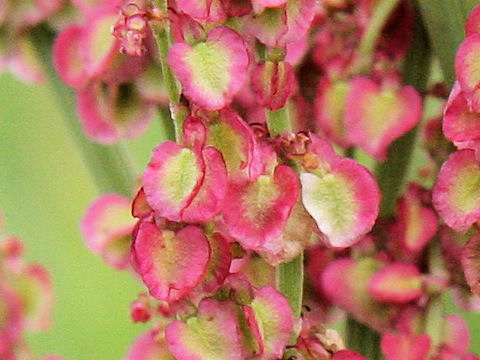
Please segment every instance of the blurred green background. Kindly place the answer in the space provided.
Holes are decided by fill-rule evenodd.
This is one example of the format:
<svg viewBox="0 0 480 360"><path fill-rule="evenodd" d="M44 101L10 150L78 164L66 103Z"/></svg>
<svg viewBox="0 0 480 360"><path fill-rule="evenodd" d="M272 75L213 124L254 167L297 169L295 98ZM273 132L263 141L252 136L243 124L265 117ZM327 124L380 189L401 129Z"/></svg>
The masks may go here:
<svg viewBox="0 0 480 360"><path fill-rule="evenodd" d="M81 156L68 132L50 86L26 85L5 74L0 76L0 210L3 216L3 233L11 233L20 236L26 244L26 259L43 263L51 273L55 287L56 303L53 315L53 325L50 331L30 336L30 343L37 354L57 353L71 360L112 360L121 359L135 337L145 326L132 324L129 318L129 304L143 288L131 273L113 271L99 257L88 252L78 231L78 223L88 205L98 194ZM144 168L149 158L151 149L163 139L162 131L157 120L145 136L128 144L136 158L138 169ZM472 332L472 350L480 354L480 314L469 314L468 319ZM455 310L450 303L449 312Z"/></svg>

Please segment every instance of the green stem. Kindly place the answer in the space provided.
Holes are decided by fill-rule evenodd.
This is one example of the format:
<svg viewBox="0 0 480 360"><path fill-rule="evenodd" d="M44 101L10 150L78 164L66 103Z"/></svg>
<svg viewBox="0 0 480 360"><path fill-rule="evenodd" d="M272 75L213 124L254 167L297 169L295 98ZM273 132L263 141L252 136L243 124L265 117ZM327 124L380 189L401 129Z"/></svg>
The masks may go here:
<svg viewBox="0 0 480 360"><path fill-rule="evenodd" d="M292 131L291 123L290 122L288 108L288 103L286 106L278 110L274 111L267 111L267 125L271 136L273 137L283 133Z"/></svg>
<svg viewBox="0 0 480 360"><path fill-rule="evenodd" d="M181 86L173 73L167 62L167 57L171 44L170 26L167 19L161 24L154 24L152 27L154 31L155 37L159 52L159 57L161 65L163 77L163 80L166 86L170 104L170 116L173 122L175 131L175 137L178 143L182 135L184 117L177 113L176 106L180 104ZM167 15L168 7L167 0L155 0L154 2L156 7L166 16Z"/></svg>
<svg viewBox="0 0 480 360"><path fill-rule="evenodd" d="M91 175L100 192L114 192L122 194L126 196L131 196L136 180L136 173L130 164L125 162L125 148L118 144L107 146L96 144L85 137L84 132L78 119L75 102L75 92L69 87L58 77L52 61L52 50L55 34L50 30L43 26L39 26L32 31L33 42L42 61L50 84L56 96L61 109L70 134L81 152Z"/></svg>
<svg viewBox="0 0 480 360"><path fill-rule="evenodd" d="M426 313L424 323L424 332L429 335L432 343L432 349L442 342L444 333L445 302L443 294L439 294L432 297L429 301L426 309ZM449 275L446 273L444 259L442 253L442 248L438 238L434 238L428 247L427 252L428 269L430 274L442 278Z"/></svg>
<svg viewBox="0 0 480 360"><path fill-rule="evenodd" d="M417 127L403 136L396 140L389 148L387 159L385 162L377 164L375 172L380 189L382 193L382 200L380 206L380 217L387 217L394 214L396 202L404 184L411 163L417 132ZM413 86L421 93L425 91L429 74L431 59L431 53L429 43L423 23L417 12L416 25L413 42L406 57L403 69L403 76L405 84Z"/></svg>
<svg viewBox="0 0 480 360"><path fill-rule="evenodd" d="M380 35L383 28L393 11L402 0L380 0L375 7L372 17L359 45L358 51L361 61L359 72L363 72L364 69L369 69L373 60L374 52L376 46Z"/></svg>
<svg viewBox="0 0 480 360"><path fill-rule="evenodd" d="M290 262L279 265L276 269L276 288L286 297L290 304L295 318L300 318L303 298L303 285L304 275L303 252ZM292 129L289 117L288 104L284 107L276 111L267 111L267 125L271 136L273 137L283 133L291 131ZM296 342L298 334L294 333L288 343L293 346Z"/></svg>

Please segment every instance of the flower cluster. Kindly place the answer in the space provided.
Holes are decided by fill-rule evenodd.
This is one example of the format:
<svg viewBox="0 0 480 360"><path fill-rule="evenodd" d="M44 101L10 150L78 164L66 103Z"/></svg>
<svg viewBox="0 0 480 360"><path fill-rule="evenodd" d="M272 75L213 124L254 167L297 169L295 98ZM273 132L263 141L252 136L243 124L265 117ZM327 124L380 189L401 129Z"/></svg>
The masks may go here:
<svg viewBox="0 0 480 360"><path fill-rule="evenodd" d="M480 190L480 158L478 154L480 109L478 99L479 78L475 72L479 65L476 55L479 50L480 7L476 7L471 13L465 28L466 38L459 47L456 57L455 66L457 78L446 103L444 111L443 132L446 138L454 143L457 151L450 155L441 168L433 192L433 200L436 209L445 222L447 226L453 230L465 234L456 236L455 250L456 260L460 260L465 273L466 281L475 295L480 296L480 273L478 265L478 260L480 256L480 239L475 225L480 219L480 208L476 200ZM476 302L478 307L478 298Z"/></svg>
<svg viewBox="0 0 480 360"><path fill-rule="evenodd" d="M23 258L23 244L20 239L12 235L0 235L0 359L10 360L36 359L31 352L26 341L26 335L33 332L46 331L50 326L50 317L53 304L53 295L51 279L46 269L38 263L27 263ZM61 360L60 357L52 355L40 358L44 360Z"/></svg>
<svg viewBox="0 0 480 360"><path fill-rule="evenodd" d="M371 171L354 159L364 157L383 166L391 164L389 151L395 141L417 126L425 133L419 146L425 158L431 157L431 169L422 168L423 180L433 181L438 164L451 148L438 137L438 120L420 124L426 95L407 85L400 70L414 33L415 11L409 1L399 1L379 29L379 2L360 0L182 0L170 1L114 0L106 2L74 1L80 18L63 29L54 45L54 61L61 78L76 90L78 112L87 135L96 142L109 143L137 136L146 129L157 108L169 109L176 132L176 139L162 142L154 149L131 206L128 199L114 194L100 196L88 210L80 226L90 249L116 269L130 268L139 275L150 293L141 293L131 307L133 322L155 321L151 329L136 340L126 359L362 359L361 355L346 349L338 333L323 328L341 307L350 317L381 333L381 350L387 359L478 359L469 352L469 333L464 321L458 316L434 317L438 302L448 290L453 290L460 305L473 310L477 298L467 292L466 281L478 294L480 236L473 236L462 251L466 236L450 230L465 231L477 222L480 169L477 159L478 74L476 60L478 44L477 10L467 24L467 37L457 56L458 82L445 106L444 134L460 148L440 169L434 190L410 181L401 195L381 191ZM296 263L301 267L305 251L308 277L304 287L301 276L296 277L298 294L287 294L281 274ZM396 206L377 220L382 196ZM461 260L466 270L466 278L454 268ZM433 88L428 94L442 98Z"/></svg>

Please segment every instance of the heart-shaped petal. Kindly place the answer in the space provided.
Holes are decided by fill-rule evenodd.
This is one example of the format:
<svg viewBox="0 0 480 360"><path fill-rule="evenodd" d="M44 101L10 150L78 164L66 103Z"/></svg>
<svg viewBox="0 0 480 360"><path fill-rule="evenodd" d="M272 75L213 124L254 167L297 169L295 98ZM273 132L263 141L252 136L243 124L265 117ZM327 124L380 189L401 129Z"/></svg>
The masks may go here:
<svg viewBox="0 0 480 360"><path fill-rule="evenodd" d="M155 148L150 162L144 173L143 180L143 185L146 197L149 204L159 215L173 221L180 221L181 217L181 212L190 202L194 195L194 192L201 183L203 175L202 166L201 162L197 155L190 149L184 148L172 141L166 141Z"/></svg>
<svg viewBox="0 0 480 360"><path fill-rule="evenodd" d="M351 81L349 93L346 100L345 121L347 139L377 159L385 159L388 146L396 139L414 127L420 119L422 108L421 97L413 87L407 86L397 90L386 88L382 88L372 80L366 77L358 76Z"/></svg>
<svg viewBox="0 0 480 360"><path fill-rule="evenodd" d="M242 179L241 181L231 183L222 208L223 219L228 232L247 249L256 249L282 233L288 218L298 198L299 186L297 175L291 168L285 165L280 165L275 168L274 175L261 175L254 181Z"/></svg>
<svg viewBox="0 0 480 360"><path fill-rule="evenodd" d="M212 299L205 299L200 303L197 316L189 318L186 322L176 321L169 324L166 328L166 339L170 350L178 360L244 360L243 351L242 340L236 313L235 309L230 302L222 302Z"/></svg>
<svg viewBox="0 0 480 360"><path fill-rule="evenodd" d="M207 40L192 46L185 43L176 43L172 46L168 55L168 62L174 73L182 84L184 94L187 98L206 110L218 110L229 104L235 95L242 87L246 77L249 59L245 44L241 36L232 29L220 26L209 32Z"/></svg>
<svg viewBox="0 0 480 360"><path fill-rule="evenodd" d="M444 220L448 226L457 231L466 231L469 227L480 219L480 204L478 200L480 197L480 163L475 157L474 150L460 150L450 156L446 162L442 165L435 185L433 189L433 203L437 211Z"/></svg>
<svg viewBox="0 0 480 360"><path fill-rule="evenodd" d="M205 274L210 257L210 249L208 241L202 230L198 227L190 225L175 233L167 230L162 231L155 224L145 221L140 224L134 243L134 252L139 273L150 291L151 295L158 299L170 302L178 300L184 296L199 283Z"/></svg>
<svg viewBox="0 0 480 360"><path fill-rule="evenodd" d="M331 247L347 247L352 245L356 242L372 228L378 215L380 196L378 186L370 172L365 168L353 160L345 158L336 163L329 173L321 174L302 172L300 176L302 187L302 201L309 214L314 218L321 232L327 236L325 240Z"/></svg>

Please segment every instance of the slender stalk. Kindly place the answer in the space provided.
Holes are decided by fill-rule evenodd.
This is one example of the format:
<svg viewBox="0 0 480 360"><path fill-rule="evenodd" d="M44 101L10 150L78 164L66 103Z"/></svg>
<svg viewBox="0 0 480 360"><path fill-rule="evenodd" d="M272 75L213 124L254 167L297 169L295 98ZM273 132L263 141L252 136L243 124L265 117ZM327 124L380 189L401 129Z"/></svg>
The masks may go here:
<svg viewBox="0 0 480 360"><path fill-rule="evenodd" d="M367 326L361 323L350 317L347 318L346 331L347 347L360 353L368 360L377 360L381 359L380 342L380 335L375 331L371 329Z"/></svg>
<svg viewBox="0 0 480 360"><path fill-rule="evenodd" d="M364 69L369 69L373 61L374 51L378 41L379 37L384 26L392 13L401 1L402 0L380 0L375 7L372 17L358 47L358 51L361 61L359 72L363 72Z"/></svg>
<svg viewBox="0 0 480 360"><path fill-rule="evenodd" d="M286 297L290 304L295 318L300 318L303 298L304 264L303 266L303 252L290 262L279 265L276 269L276 288ZM284 107L276 111L267 111L267 125L271 136L273 137L292 130L288 110L288 104ZM294 333L289 342L290 345L294 345L297 340L298 334Z"/></svg>
<svg viewBox="0 0 480 360"><path fill-rule="evenodd" d="M55 35L52 31L43 26L35 28L32 35L34 39L33 43L43 63L50 84L56 96L70 134L80 150L91 175L100 192L114 192L122 194L126 196L131 196L136 180L136 172L132 164L125 162L125 155L126 149L119 145L104 146L95 143L86 138L80 124L76 110L74 91L69 87L59 78L53 65L51 53Z"/></svg>
<svg viewBox="0 0 480 360"><path fill-rule="evenodd" d="M163 79L166 86L170 104L170 116L173 122L175 131L175 137L178 142L182 135L184 117L176 111L176 106L180 104L181 86L173 73L167 62L167 56L172 43L171 42L170 26L167 18L159 24L152 24L159 53L159 57L162 69ZM166 17L168 8L167 0L155 0L154 4Z"/></svg>

